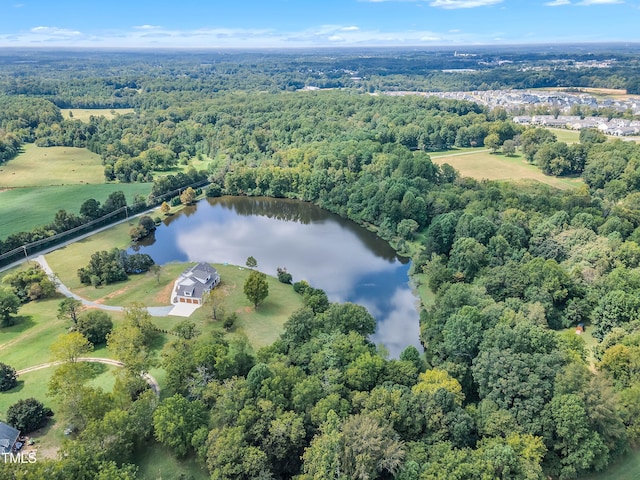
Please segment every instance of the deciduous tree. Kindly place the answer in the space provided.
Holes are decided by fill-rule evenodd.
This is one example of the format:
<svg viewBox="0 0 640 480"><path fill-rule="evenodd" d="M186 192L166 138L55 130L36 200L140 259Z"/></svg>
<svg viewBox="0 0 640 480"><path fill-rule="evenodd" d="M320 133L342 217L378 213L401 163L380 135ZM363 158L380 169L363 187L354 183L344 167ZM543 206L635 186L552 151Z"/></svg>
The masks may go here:
<svg viewBox="0 0 640 480"><path fill-rule="evenodd" d="M6 391L11 389L17 385L17 379L16 370L12 367L4 363L0 362L0 392Z"/></svg>
<svg viewBox="0 0 640 480"><path fill-rule="evenodd" d="M264 273L257 271L251 271L244 284L244 292L248 300L252 302L255 308L266 299L269 293L269 287Z"/></svg>

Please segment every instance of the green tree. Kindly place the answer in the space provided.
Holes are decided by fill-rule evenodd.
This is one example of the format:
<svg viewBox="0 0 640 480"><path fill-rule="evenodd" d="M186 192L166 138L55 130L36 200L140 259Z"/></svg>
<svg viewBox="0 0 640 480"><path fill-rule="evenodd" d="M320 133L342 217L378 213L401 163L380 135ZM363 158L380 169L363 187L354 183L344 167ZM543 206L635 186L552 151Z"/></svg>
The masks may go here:
<svg viewBox="0 0 640 480"><path fill-rule="evenodd" d="M500 147L500 138L497 133L491 133L485 137L484 142L485 147L489 148L493 153L497 152Z"/></svg>
<svg viewBox="0 0 640 480"><path fill-rule="evenodd" d="M79 210L80 215L87 219L92 220L99 218L102 214L102 210L98 201L94 199L89 199L84 201Z"/></svg>
<svg viewBox="0 0 640 480"><path fill-rule="evenodd" d="M323 423L318 434L312 440L310 445L305 451L303 457L304 462L303 467L304 473L301 479L308 480L338 480L341 478L340 473L342 469L340 456L343 448L343 436L340 430L340 420L337 414L331 409L327 415L326 422Z"/></svg>
<svg viewBox="0 0 640 480"><path fill-rule="evenodd" d="M328 309L324 312L322 319L318 321L317 325L321 326L322 330L326 332L340 332L346 334L350 332L356 332L363 336L371 335L375 332L376 326L376 321L365 307L356 304L348 303L340 303L331 304Z"/></svg>
<svg viewBox="0 0 640 480"><path fill-rule="evenodd" d="M608 464L609 454L608 449L597 432L589 428L588 421L589 414L580 398L572 393L554 397L551 403L551 411L555 429L553 442L554 450L559 454L561 466L559 473L561 478L575 478L593 469L601 470Z"/></svg>
<svg viewBox="0 0 640 480"><path fill-rule="evenodd" d="M355 415L346 420L342 426L343 446L341 457L341 469L349 479L365 480L376 477L379 472L387 472L393 476L399 470L405 455L403 444L390 426L373 417L364 415Z"/></svg>
<svg viewBox="0 0 640 480"><path fill-rule="evenodd" d="M17 384L17 379L16 370L12 367L4 363L0 362L0 392L6 391L14 388Z"/></svg>
<svg viewBox="0 0 640 480"><path fill-rule="evenodd" d="M101 344L106 342L107 335L113 330L113 322L110 315L101 310L90 310L79 316L76 326L76 330L86 337L88 341L95 345Z"/></svg>
<svg viewBox="0 0 640 480"><path fill-rule="evenodd" d="M503 143L502 148L502 150L504 154L508 156L512 156L515 154L516 150L516 145L514 141L512 140L507 140Z"/></svg>
<svg viewBox="0 0 640 480"><path fill-rule="evenodd" d="M273 477L269 469L267 454L259 448L248 444L241 426L217 428L210 432L206 445L206 464L212 478L220 479L239 480L251 478L260 478L269 479Z"/></svg>
<svg viewBox="0 0 640 480"><path fill-rule="evenodd" d="M162 272L162 267L159 265L154 263L154 264L150 266L149 271L155 278L157 282L158 286L160 284L160 280Z"/></svg>
<svg viewBox="0 0 640 480"><path fill-rule="evenodd" d="M268 297L269 289L265 274L256 270L251 271L245 282L243 290L248 300L252 302L255 308Z"/></svg>
<svg viewBox="0 0 640 480"><path fill-rule="evenodd" d="M157 440L172 449L178 456L183 457L192 449L191 440L195 431L202 425L206 423L207 417L205 405L198 400L190 401L178 394L163 400L153 414L154 433Z"/></svg>
<svg viewBox="0 0 640 480"><path fill-rule="evenodd" d="M175 326L172 330L176 335L186 340L189 340L197 337L201 332L197 328L195 323L188 320L183 320Z"/></svg>
<svg viewBox="0 0 640 480"><path fill-rule="evenodd" d="M27 434L43 426L47 419L53 415L52 409L47 408L40 402L34 398L22 399L10 406L7 410L7 423L17 429L23 434Z"/></svg>
<svg viewBox="0 0 640 480"><path fill-rule="evenodd" d="M72 363L76 363L79 358L93 350L93 346L85 336L79 332L76 331L65 334L59 335L51 345L50 348L53 360Z"/></svg>
<svg viewBox="0 0 640 480"><path fill-rule="evenodd" d="M455 272L461 272L464 276L465 280L470 281L474 278L481 268L488 264L487 248L483 245L473 238L464 237L455 241L451 249L448 267Z"/></svg>
<svg viewBox="0 0 640 480"><path fill-rule="evenodd" d="M77 326L79 313L82 306L82 302L74 298L68 297L61 301L59 305L57 314L57 318L62 320L68 318Z"/></svg>
<svg viewBox="0 0 640 480"><path fill-rule="evenodd" d="M249 268L253 269L257 268L258 263L257 262L257 261L253 256L249 256L246 261L246 266Z"/></svg>
<svg viewBox="0 0 640 480"><path fill-rule="evenodd" d="M0 286L0 327L9 326L13 325L14 320L12 319L11 315L17 313L20 306L20 300L10 289Z"/></svg>

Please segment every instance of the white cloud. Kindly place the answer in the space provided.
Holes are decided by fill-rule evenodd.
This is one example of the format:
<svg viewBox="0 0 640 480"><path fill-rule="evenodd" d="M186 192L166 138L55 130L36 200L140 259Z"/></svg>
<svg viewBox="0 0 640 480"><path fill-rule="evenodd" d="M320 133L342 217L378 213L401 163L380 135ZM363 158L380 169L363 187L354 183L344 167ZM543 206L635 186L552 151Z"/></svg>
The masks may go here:
<svg viewBox="0 0 640 480"><path fill-rule="evenodd" d="M497 4L502 2L504 0L359 0L359 1L372 3L393 2L401 2L405 3L410 2L423 2L428 1L430 6L438 8L449 9L456 9L473 8Z"/></svg>
<svg viewBox="0 0 640 480"><path fill-rule="evenodd" d="M434 0L430 2L430 6L439 8L448 9L458 9L473 8L494 5L502 2L504 0Z"/></svg>
<svg viewBox="0 0 640 480"><path fill-rule="evenodd" d="M624 2L621 0L584 0L575 4L577 5L588 6L593 5L601 5L616 4L620 4Z"/></svg>
<svg viewBox="0 0 640 480"><path fill-rule="evenodd" d="M162 27L147 24L143 24L145 25L134 26L135 29L142 30L152 30L159 29Z"/></svg>
<svg viewBox="0 0 640 480"><path fill-rule="evenodd" d="M83 35L80 31L61 28L57 27L42 26L38 26L29 30L33 33L40 35L57 36L68 37L75 36L73 37Z"/></svg>
<svg viewBox="0 0 640 480"><path fill-rule="evenodd" d="M356 26L349 26L345 27L343 27L342 26L341 31L356 31L360 30L360 28Z"/></svg>
<svg viewBox="0 0 640 480"><path fill-rule="evenodd" d="M545 3L546 6L556 7L557 6L569 5L572 3L568 0L555 0Z"/></svg>

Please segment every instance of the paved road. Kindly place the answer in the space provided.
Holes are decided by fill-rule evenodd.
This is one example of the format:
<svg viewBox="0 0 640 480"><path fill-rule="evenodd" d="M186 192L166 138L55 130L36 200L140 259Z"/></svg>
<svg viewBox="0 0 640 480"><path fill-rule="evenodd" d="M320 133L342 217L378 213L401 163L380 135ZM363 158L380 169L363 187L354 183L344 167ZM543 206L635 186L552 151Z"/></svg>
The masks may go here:
<svg viewBox="0 0 640 480"><path fill-rule="evenodd" d="M57 290L64 295L68 297L74 298L82 302L86 306L92 307L108 311L124 311L126 307L116 306L112 306L106 305L89 300L74 293L57 279ZM147 307L147 311L153 316L161 317L169 315L169 313L173 308L172 304L171 306L157 307ZM40 255L32 259L40 265L49 276L55 275L48 263L43 255Z"/></svg>
<svg viewBox="0 0 640 480"><path fill-rule="evenodd" d="M124 366L123 362L108 358L90 357L79 357L76 361L85 362L99 363L121 367ZM63 362L58 361L54 362L50 362L22 369L17 371L16 374L19 375L26 373L43 369L62 364ZM142 376L157 396L160 396L160 388L157 380L148 373L144 373Z"/></svg>

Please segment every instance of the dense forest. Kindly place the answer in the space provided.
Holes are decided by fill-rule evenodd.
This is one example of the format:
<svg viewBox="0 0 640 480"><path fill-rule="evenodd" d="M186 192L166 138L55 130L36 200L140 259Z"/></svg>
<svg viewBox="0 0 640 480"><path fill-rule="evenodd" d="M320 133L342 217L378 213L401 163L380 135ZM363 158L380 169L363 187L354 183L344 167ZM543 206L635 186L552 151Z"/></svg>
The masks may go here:
<svg viewBox="0 0 640 480"><path fill-rule="evenodd" d="M108 350L125 364L111 393L89 385L81 363L67 362L56 371L48 389L61 405L60 416L80 427L76 437L66 440L60 458L18 468L0 462L0 477L18 479L135 479L132 452L153 437L177 455L200 463L213 479L508 479L581 478L586 472L601 471L640 441L640 219L640 146L583 132L580 143L566 145L547 130L517 126L500 110L493 111L465 101L372 95L400 78L397 88L478 88L490 80L512 88L542 81L539 72L526 75L513 66L488 68L468 76L435 71L498 58L530 63L535 54L479 52L480 58L435 54L391 56L380 52L370 58L288 55L192 54L182 58L129 54L97 55L80 76L74 74L79 54L41 54L34 66L13 62L21 53L2 58L11 68L0 76L0 163L15 156L23 143L85 147L101 156L107 182L155 181L150 201L180 186L208 180L208 195L261 195L299 199L313 203L370 228L412 259L415 279L427 283L436 300L421 306L421 341L424 351L409 346L394 360L367 338L375 329L375 319L360 305L310 301L290 317L276 343L255 352L242 336L200 335L186 324L161 350L168 391L159 402L138 375L152 366L151 346L157 333L142 308L133 308L107 338ZM565 192L538 183L479 181L461 177L451 166L433 164L428 153L455 147L482 147L489 136L498 147L511 140L548 175L581 175L585 185ZM622 87L637 56L621 54L619 70L562 69L544 72L549 83L588 86L610 81L613 74ZM118 194L107 205L79 204L79 216L58 213L55 221L37 232L63 231L124 206ZM135 112L83 122L61 116L60 107L135 107ZM175 177L166 171L195 158L209 159L208 170ZM573 330L582 323L599 342L593 350ZM312 83L345 88L318 92L291 92ZM6 251L26 238L0 238ZM351 79L355 72L367 78L365 84ZM435 72L428 75L416 66L419 62ZM538 53L536 61L558 60Z"/></svg>

